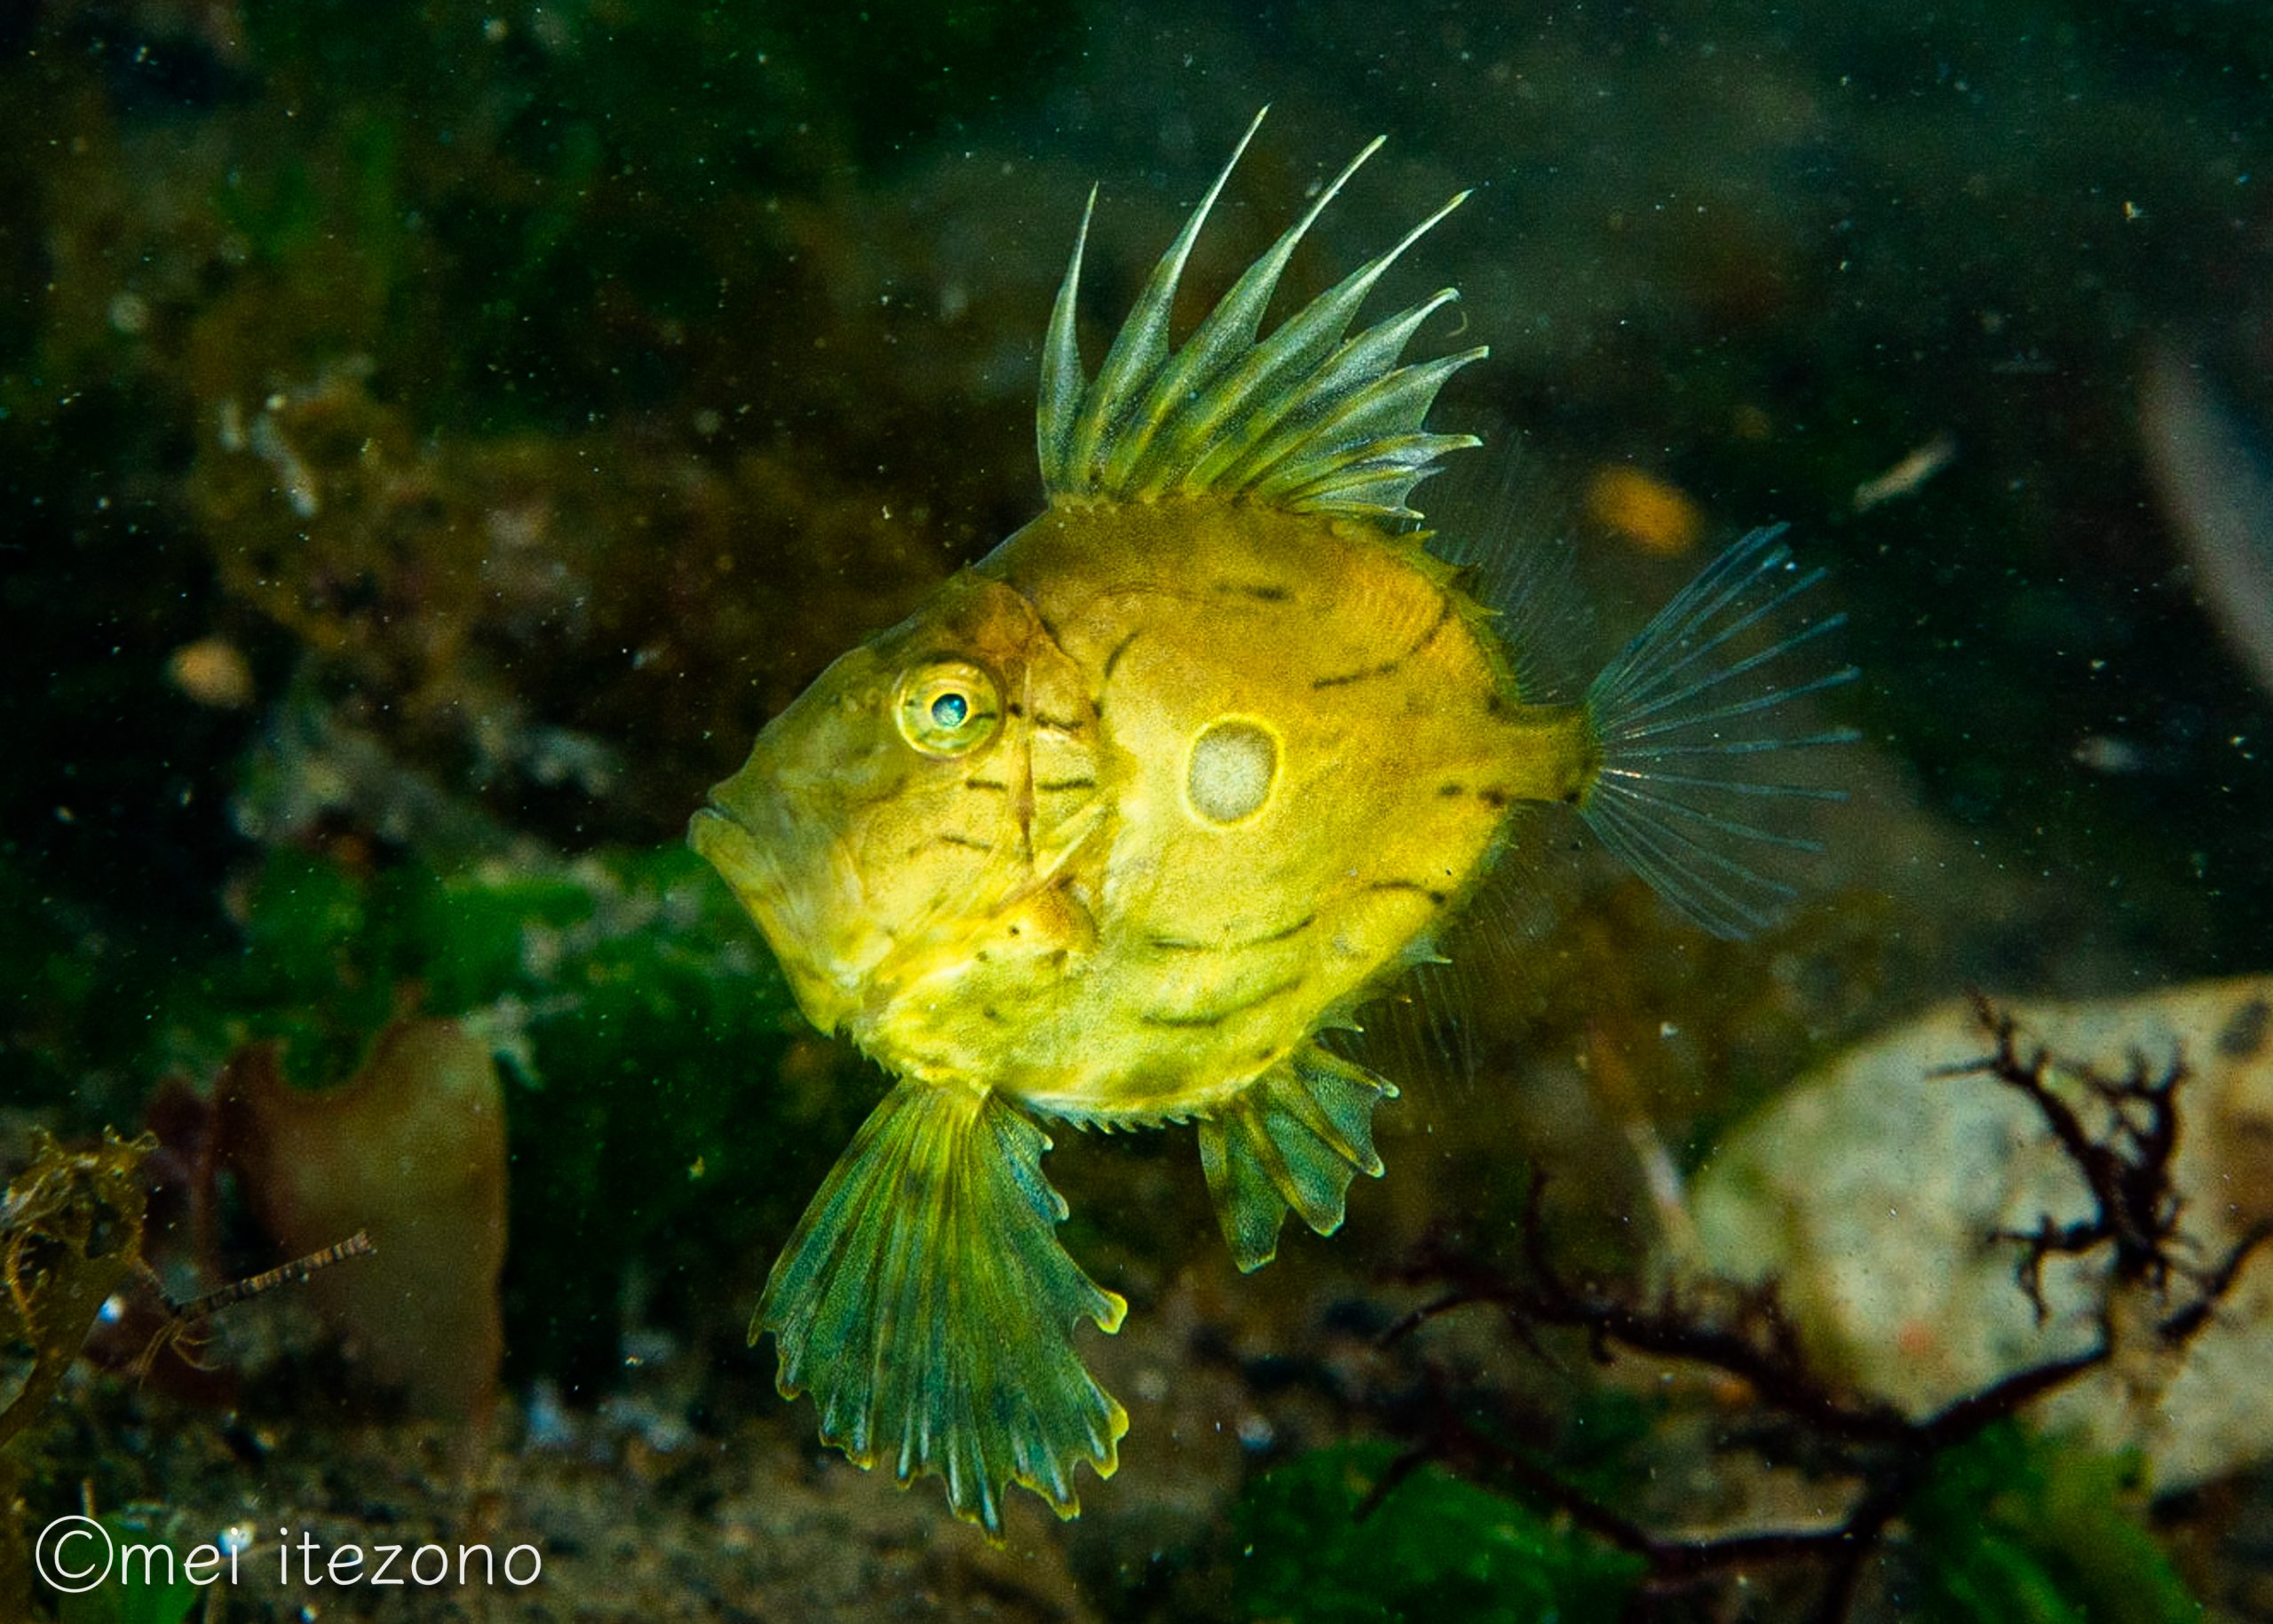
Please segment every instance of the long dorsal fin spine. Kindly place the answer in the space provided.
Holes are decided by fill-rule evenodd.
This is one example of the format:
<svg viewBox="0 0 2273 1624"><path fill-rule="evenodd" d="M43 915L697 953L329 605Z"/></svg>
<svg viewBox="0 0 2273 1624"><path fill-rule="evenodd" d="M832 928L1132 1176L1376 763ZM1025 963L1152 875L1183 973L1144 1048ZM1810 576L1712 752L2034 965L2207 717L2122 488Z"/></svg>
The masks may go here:
<svg viewBox="0 0 2273 1624"><path fill-rule="evenodd" d="M1045 345L1037 408L1037 433L1040 463L1046 489L1062 487L1071 477L1072 452L1086 380L1079 353L1077 325L1078 290L1085 245L1099 192L1093 185L1087 202L1068 267L1054 303Z"/></svg>
<svg viewBox="0 0 2273 1624"><path fill-rule="evenodd" d="M1265 440L1247 463L1236 467L1228 477L1268 500L1276 486L1309 484L1313 477L1312 463L1320 470L1349 467L1374 454L1385 455L1419 440L1445 439L1404 429L1402 420L1411 415L1412 396L1432 400L1446 378L1477 357L1471 352L1445 357L1385 375L1335 403L1305 428L1306 454L1297 459L1294 446Z"/></svg>
<svg viewBox="0 0 2273 1624"><path fill-rule="evenodd" d="M1217 403L1207 420L1196 426L1199 441L1213 448L1200 458L1182 483L1184 493L1197 495L1216 487L1250 445L1277 427L1277 418L1263 419L1252 412L1242 433L1232 431L1233 412L1261 395L1277 396L1293 377L1309 370L1341 343L1351 319L1375 283L1406 250L1470 195L1463 191L1411 231L1397 245L1359 268L1287 321L1252 351L1216 392Z"/></svg>
<svg viewBox="0 0 2273 1624"><path fill-rule="evenodd" d="M1322 495L1332 495L1338 509L1342 494L1379 497L1375 505L1380 512L1400 517L1408 512L1403 499L1413 486L1436 471L1435 460L1447 452L1472 448L1477 442L1471 437L1425 434L1402 438L1384 450L1382 442L1374 442L1362 457L1356 456L1309 482L1277 489L1267 500L1295 511L1312 511Z"/></svg>
<svg viewBox="0 0 2273 1624"><path fill-rule="evenodd" d="M1258 444L1230 478L1238 479L1243 471L1267 469L1299 447L1312 432L1325 430L1360 399L1378 400L1380 384L1395 383L1404 376L1397 368L1406 345L1422 321L1457 294L1449 289L1344 341L1292 392L1281 424Z"/></svg>
<svg viewBox="0 0 2273 1624"><path fill-rule="evenodd" d="M1107 487L1121 483L1141 445L1141 437L1114 436L1146 381L1169 358L1168 324L1177 285L1192 250L1216 202L1268 112L1260 109L1222 170L1152 272L1137 300L1112 344L1093 384L1073 447L1073 466L1085 471L1094 466Z"/></svg>
<svg viewBox="0 0 2273 1624"><path fill-rule="evenodd" d="M1344 341L1361 305L1390 266L1469 194L1459 194L1398 242L1257 340L1262 318L1292 253L1327 205L1382 142L1370 143L1237 281L1181 348L1171 347L1168 327L1178 282L1205 221L1260 123L1261 114L1154 268L1094 380L1084 381L1075 327L1081 243L1060 289L1045 350L1037 435L1045 485L1053 502L1146 501L1168 495L1241 497L1319 512L1343 512L1390 521L1415 519L1404 500L1438 455L1477 443L1469 436L1424 436L1422 424L1445 377L1485 353L1481 349L1407 367L1402 351L1421 322L1451 297L1449 289Z"/></svg>
<svg viewBox="0 0 2273 1624"><path fill-rule="evenodd" d="M1205 400L1213 384L1254 345L1265 312L1288 263L1312 226L1362 165L1385 144L1386 137L1376 136L1324 187L1303 217L1238 279L1165 369L1146 407L1154 423L1138 468L1134 494L1141 498L1160 494L1160 478L1179 451L1195 448L1195 426L1185 421L1196 402Z"/></svg>

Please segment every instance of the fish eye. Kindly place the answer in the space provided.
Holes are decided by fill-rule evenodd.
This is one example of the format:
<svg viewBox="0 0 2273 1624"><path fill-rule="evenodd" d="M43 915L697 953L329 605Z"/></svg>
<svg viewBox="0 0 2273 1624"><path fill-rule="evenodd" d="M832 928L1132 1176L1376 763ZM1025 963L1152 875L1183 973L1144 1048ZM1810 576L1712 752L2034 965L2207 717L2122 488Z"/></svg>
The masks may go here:
<svg viewBox="0 0 2273 1624"><path fill-rule="evenodd" d="M993 736L1000 721L999 687L986 672L967 661L938 659L912 667L900 679L895 702L895 718L901 734L918 752L935 757L957 757L976 749Z"/></svg>

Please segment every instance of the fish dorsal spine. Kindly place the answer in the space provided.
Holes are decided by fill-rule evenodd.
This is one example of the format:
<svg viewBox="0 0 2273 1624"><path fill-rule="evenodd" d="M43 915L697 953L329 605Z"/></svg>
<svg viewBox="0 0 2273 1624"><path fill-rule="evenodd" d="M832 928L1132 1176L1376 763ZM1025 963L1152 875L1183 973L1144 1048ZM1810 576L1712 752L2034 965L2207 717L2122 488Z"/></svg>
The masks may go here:
<svg viewBox="0 0 2273 1624"><path fill-rule="evenodd" d="M1399 242L1259 338L1262 316L1295 250L1329 202L1382 141L1370 142L1320 194L1311 206L1234 284L1181 347L1171 346L1168 325L1179 280L1209 210L1261 123L1261 113L1156 266L1093 379L1085 375L1075 329L1081 258L1097 196L1093 189L1047 331L1038 403L1037 438L1043 483L1052 504L1156 500L1165 496L1247 498L1293 511L1362 517L1392 526L1419 519L1406 498L1445 452L1481 445L1474 435L1428 432L1422 420L1450 375L1489 353L1485 345L1408 366L1401 361L1405 346L1426 317L1458 297L1450 288L1346 337L1366 296L1399 257L1469 195L1461 192Z"/></svg>

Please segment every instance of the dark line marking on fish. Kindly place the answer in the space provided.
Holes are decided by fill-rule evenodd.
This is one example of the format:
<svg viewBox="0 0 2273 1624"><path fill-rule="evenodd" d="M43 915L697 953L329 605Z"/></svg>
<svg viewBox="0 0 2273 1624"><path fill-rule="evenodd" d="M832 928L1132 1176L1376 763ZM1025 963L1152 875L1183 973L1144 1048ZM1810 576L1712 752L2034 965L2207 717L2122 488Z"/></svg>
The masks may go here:
<svg viewBox="0 0 2273 1624"><path fill-rule="evenodd" d="M981 1011L985 1019L1000 1024L1006 1022L1006 1018L997 1010L992 1007L984 1007Z"/></svg>
<svg viewBox="0 0 2273 1624"><path fill-rule="evenodd" d="M1279 931L1237 944L1242 947L1269 945L1287 940L1306 931L1316 923L1317 915L1313 913Z"/></svg>
<svg viewBox="0 0 2273 1624"><path fill-rule="evenodd" d="M1024 705L1018 701L1010 701L1006 707L1008 716L1013 718L1022 718L1026 714Z"/></svg>
<svg viewBox="0 0 2273 1624"><path fill-rule="evenodd" d="M1164 936L1148 938L1145 945L1151 949L1167 953L1217 951L1236 952L1287 941L1310 929L1317 921L1317 915L1313 913L1283 928L1239 940L1217 943Z"/></svg>
<svg viewBox="0 0 2273 1624"><path fill-rule="evenodd" d="M1425 650L1441 632L1454 614L1454 606L1449 595L1439 592L1439 613L1429 628L1409 646L1393 658L1371 668L1316 678L1312 684L1313 690L1323 690L1392 674L1403 665Z"/></svg>
<svg viewBox="0 0 2273 1624"><path fill-rule="evenodd" d="M1443 797L1455 797L1465 793L1464 786L1457 782L1448 782L1440 786L1438 793Z"/></svg>
<svg viewBox="0 0 2273 1624"><path fill-rule="evenodd" d="M1513 717L1515 708L1504 696L1496 692L1487 693L1485 703L1486 715L1496 719L1505 719Z"/></svg>
<svg viewBox="0 0 2273 1624"><path fill-rule="evenodd" d="M978 841L958 834L948 833L934 836L932 844L944 844L990 852L995 849L993 844Z"/></svg>
<svg viewBox="0 0 2273 1624"><path fill-rule="evenodd" d="M1140 630L1132 630L1115 646L1106 658L1102 667L1102 680L1109 682L1120 661L1141 634Z"/></svg>
<svg viewBox="0 0 2273 1624"><path fill-rule="evenodd" d="M1062 651L1065 642L1055 625L1049 620L1029 598L1026 600L1029 612L1033 614L1036 622L1052 645Z"/></svg>
<svg viewBox="0 0 2273 1624"><path fill-rule="evenodd" d="M965 788L977 790L1007 792L1010 787L1007 781L976 778L965 780Z"/></svg>
<svg viewBox="0 0 2273 1624"><path fill-rule="evenodd" d="M1512 803L1514 796L1509 790L1501 787L1493 786L1479 789L1477 793L1478 798L1493 810L1501 810Z"/></svg>
<svg viewBox="0 0 2273 1624"><path fill-rule="evenodd" d="M1036 783L1035 788L1038 793L1060 793L1097 788L1098 780L1091 775Z"/></svg>
<svg viewBox="0 0 2273 1624"><path fill-rule="evenodd" d="M1079 718L1069 720L1044 717L1038 714L1033 717L1034 725L1038 729L1065 734L1077 735L1084 732L1087 725L1085 720Z"/></svg>
<svg viewBox="0 0 2273 1624"><path fill-rule="evenodd" d="M1230 582L1217 582L1213 589L1219 594L1244 596L1261 602L1278 603L1291 601L1295 594L1289 588L1279 584Z"/></svg>
<svg viewBox="0 0 2273 1624"><path fill-rule="evenodd" d="M1219 1010L1189 1014L1141 1013L1139 1018L1144 1025L1175 1029L1205 1029L1220 1026L1234 1017L1298 990L1305 984L1305 978L1298 976Z"/></svg>
<svg viewBox="0 0 2273 1624"><path fill-rule="evenodd" d="M2273 1006L2263 997L2253 999L2236 1010L2216 1038L2216 1050L2223 1058L2246 1059L2261 1050L2273 1026Z"/></svg>
<svg viewBox="0 0 2273 1624"><path fill-rule="evenodd" d="M1366 891L1381 892L1399 891L1417 893L1425 897L1433 904L1440 906L1449 900L1449 892L1416 882L1406 880L1390 880L1373 883L1366 887Z"/></svg>

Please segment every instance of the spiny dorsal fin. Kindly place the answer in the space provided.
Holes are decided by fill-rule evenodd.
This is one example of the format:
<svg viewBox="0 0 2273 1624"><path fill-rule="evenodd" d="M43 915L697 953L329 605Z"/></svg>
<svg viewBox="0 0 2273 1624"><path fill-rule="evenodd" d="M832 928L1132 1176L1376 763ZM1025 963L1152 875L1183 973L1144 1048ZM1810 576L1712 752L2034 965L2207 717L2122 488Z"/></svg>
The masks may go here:
<svg viewBox="0 0 2273 1624"><path fill-rule="evenodd" d="M1445 378L1488 352L1483 346L1419 364L1400 365L1404 347L1426 316L1458 297L1449 289L1346 339L1350 325L1373 286L1399 257L1469 194L1462 192L1393 246L1258 340L1261 318L1296 246L1343 185L1383 143L1378 137L1347 164L1303 215L1244 273L1180 348L1172 348L1167 330L1179 279L1207 216L1264 115L1259 113L1222 171L1156 265L1094 380L1087 379L1078 350L1075 314L1082 254L1097 195L1093 190L1049 327L1038 404L1037 434L1043 482L1052 502L1140 501L1168 495L1247 495L1280 508L1398 520L1419 518L1406 499L1445 452L1480 444L1473 435L1428 433L1422 423Z"/></svg>

